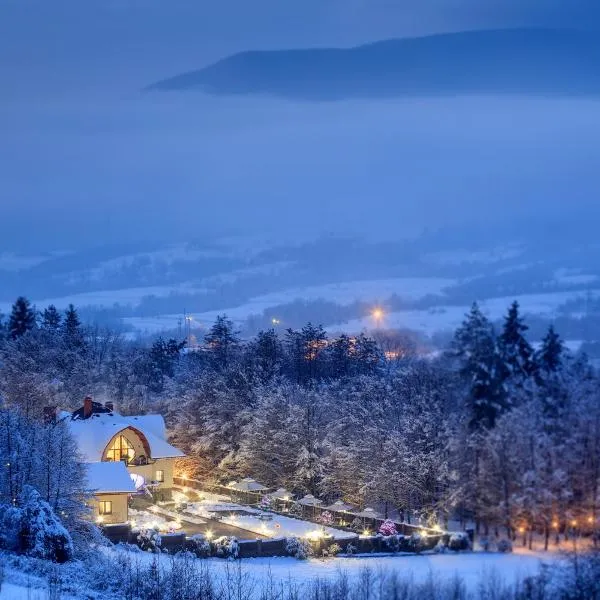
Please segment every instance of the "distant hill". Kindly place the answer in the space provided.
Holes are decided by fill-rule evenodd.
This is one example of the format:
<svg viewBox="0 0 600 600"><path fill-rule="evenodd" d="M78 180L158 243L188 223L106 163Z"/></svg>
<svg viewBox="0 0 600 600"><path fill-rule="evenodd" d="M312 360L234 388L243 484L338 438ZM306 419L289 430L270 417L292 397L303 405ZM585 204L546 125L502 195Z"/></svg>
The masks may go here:
<svg viewBox="0 0 600 600"><path fill-rule="evenodd" d="M310 100L354 98L472 94L521 94L566 96L583 95L598 95L600 91L600 37L591 32L537 29L512 29L462 32L415 38L387 40L348 49L310 49L244 52L233 55L205 68L185 73L155 83L147 89L162 90L199 90L213 94L263 94Z"/></svg>

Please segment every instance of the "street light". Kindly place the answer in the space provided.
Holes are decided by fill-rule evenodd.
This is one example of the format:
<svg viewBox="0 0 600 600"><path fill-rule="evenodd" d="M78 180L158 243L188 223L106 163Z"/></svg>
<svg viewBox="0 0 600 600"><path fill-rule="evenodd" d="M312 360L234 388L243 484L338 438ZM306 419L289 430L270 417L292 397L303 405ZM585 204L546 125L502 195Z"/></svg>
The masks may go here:
<svg viewBox="0 0 600 600"><path fill-rule="evenodd" d="M372 310L371 315L375 321L377 327L380 327L383 319L385 315L383 309L379 307L376 307Z"/></svg>

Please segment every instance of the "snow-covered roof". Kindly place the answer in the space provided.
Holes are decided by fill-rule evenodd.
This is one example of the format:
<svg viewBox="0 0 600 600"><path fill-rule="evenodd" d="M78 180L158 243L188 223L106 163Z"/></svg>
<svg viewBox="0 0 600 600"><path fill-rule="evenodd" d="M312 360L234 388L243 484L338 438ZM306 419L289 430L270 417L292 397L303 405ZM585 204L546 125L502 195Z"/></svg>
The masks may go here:
<svg viewBox="0 0 600 600"><path fill-rule="evenodd" d="M263 491L269 489L264 486L251 478L245 478L238 482L232 482L227 486L230 488L237 491L247 492L250 491Z"/></svg>
<svg viewBox="0 0 600 600"><path fill-rule="evenodd" d="M124 463L119 461L117 462L100 462L88 463L85 465L88 488L89 492L100 493L134 493L136 490L134 483Z"/></svg>
<svg viewBox="0 0 600 600"><path fill-rule="evenodd" d="M164 420L161 415L123 416L115 412L107 413L94 413L86 419L72 418L67 420L72 433L76 440L81 454L84 460L90 463L100 461L107 445L116 434L129 428L137 429L145 438L150 448L150 458L175 458L185 456L182 452L169 444L166 440L166 432Z"/></svg>

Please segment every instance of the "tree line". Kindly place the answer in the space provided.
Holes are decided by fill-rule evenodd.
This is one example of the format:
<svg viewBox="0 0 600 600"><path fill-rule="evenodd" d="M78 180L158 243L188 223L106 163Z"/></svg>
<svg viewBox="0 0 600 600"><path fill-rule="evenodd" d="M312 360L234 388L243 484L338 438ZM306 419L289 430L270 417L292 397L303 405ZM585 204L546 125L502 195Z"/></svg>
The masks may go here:
<svg viewBox="0 0 600 600"><path fill-rule="evenodd" d="M475 303L446 349L423 356L415 346L399 347L391 361L379 342L367 335L329 337L321 326L311 324L282 334L268 328L249 340L242 340L229 319L219 317L196 349L188 349L182 340L160 338L147 345L126 340L114 332L82 325L73 306L63 315L51 307L38 313L23 299L19 299L1 330L0 388L5 406L31 420L41 419L43 406L50 404L76 409L86 393L113 403L124 414L158 411L165 415L172 441L188 454L182 467L191 475L222 483L249 475L270 486L284 486L296 494L311 493L329 501L342 497L360 506L373 505L388 515L440 525L451 518L474 522L483 533L505 528L511 536L530 538L535 530L551 537L597 528L600 476L600 411L598 375L584 355L571 355L552 327L536 350L527 338L527 327L516 303L510 307L498 331Z"/></svg>

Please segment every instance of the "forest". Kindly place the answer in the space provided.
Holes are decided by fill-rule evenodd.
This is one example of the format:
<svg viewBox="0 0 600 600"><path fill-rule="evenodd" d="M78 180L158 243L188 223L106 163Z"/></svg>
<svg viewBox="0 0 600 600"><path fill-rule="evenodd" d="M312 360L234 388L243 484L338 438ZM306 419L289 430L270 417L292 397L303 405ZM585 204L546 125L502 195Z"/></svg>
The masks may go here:
<svg viewBox="0 0 600 600"><path fill-rule="evenodd" d="M11 504L27 487L37 491L57 509L71 515L81 489L75 476L58 472L59 483L42 478L44 467L30 464L58 454L66 472L76 473L75 451L68 452L68 433L61 428L43 425L44 406L75 410L87 393L100 401L112 401L122 414L161 412L166 418L172 442L187 454L179 468L192 477L223 483L249 475L264 483L333 500L341 497L360 506L377 505L388 515L444 526L450 519L474 523L479 533L504 531L527 542L537 532L550 544L554 534L577 531L596 534L600 478L600 411L598 375L584 354L570 355L551 326L539 348L532 348L517 302L509 307L502 327L497 332L475 303L445 351L422 356L413 345L391 351L366 334L330 338L322 327L310 324L281 336L271 329L243 341L226 315L219 317L194 352L181 340L159 338L146 345L126 340L112 330L83 325L73 305L62 314L53 305L39 312L21 297L2 326L0 377L0 450L5 466L0 485L0 503ZM46 443L47 452L32 455L27 449L33 444Z"/></svg>

